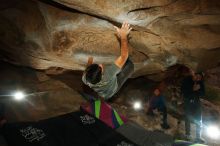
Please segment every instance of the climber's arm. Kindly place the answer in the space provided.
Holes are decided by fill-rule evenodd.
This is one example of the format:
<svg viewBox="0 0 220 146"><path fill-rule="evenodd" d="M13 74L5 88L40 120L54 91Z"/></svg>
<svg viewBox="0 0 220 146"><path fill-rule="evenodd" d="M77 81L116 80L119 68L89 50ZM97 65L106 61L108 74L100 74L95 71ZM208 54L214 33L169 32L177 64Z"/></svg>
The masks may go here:
<svg viewBox="0 0 220 146"><path fill-rule="evenodd" d="M127 60L129 54L128 51L128 41L127 37L132 28L129 26L131 25L126 22L123 22L122 26L123 27L119 28L115 26L115 28L120 38L121 44L121 53L119 57L115 60L115 64L120 68L122 68Z"/></svg>
<svg viewBox="0 0 220 146"><path fill-rule="evenodd" d="M88 58L87 67L92 64L93 64L93 57L89 56L91 57Z"/></svg>

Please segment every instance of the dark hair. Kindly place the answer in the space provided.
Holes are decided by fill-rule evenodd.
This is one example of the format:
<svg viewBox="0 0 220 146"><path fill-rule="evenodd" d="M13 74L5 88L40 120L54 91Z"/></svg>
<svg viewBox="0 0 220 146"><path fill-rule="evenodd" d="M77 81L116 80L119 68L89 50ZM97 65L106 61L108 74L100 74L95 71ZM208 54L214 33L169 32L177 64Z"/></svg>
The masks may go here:
<svg viewBox="0 0 220 146"><path fill-rule="evenodd" d="M194 74L201 75L203 78L205 75L205 73L203 72L198 72Z"/></svg>
<svg viewBox="0 0 220 146"><path fill-rule="evenodd" d="M99 82L100 82L102 75L102 68L97 64L93 64L89 66L88 66L85 71L86 76L86 80L90 83L95 84Z"/></svg>

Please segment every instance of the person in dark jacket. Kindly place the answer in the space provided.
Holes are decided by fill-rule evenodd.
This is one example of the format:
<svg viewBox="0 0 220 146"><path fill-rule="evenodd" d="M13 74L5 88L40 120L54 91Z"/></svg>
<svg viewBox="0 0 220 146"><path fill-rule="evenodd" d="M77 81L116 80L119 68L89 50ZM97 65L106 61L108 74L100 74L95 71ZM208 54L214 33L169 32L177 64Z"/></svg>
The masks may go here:
<svg viewBox="0 0 220 146"><path fill-rule="evenodd" d="M205 90L203 78L203 74L201 73L197 73L195 74L191 69L190 71L190 75L184 78L181 86L181 90L184 100L185 121L185 131L186 137L189 141L191 137L190 128L190 121L194 122L196 125L196 142L203 143L204 141L201 137L201 129L202 119L200 98L205 96Z"/></svg>
<svg viewBox="0 0 220 146"><path fill-rule="evenodd" d="M164 97L161 93L161 91L157 88L156 88L153 93L153 96L150 98L148 112L147 110L147 115L149 115L153 116L154 115L153 110L157 110L156 109L161 113L162 113L163 117L161 127L164 129L169 129L170 127L167 122L167 110L165 102L165 98Z"/></svg>

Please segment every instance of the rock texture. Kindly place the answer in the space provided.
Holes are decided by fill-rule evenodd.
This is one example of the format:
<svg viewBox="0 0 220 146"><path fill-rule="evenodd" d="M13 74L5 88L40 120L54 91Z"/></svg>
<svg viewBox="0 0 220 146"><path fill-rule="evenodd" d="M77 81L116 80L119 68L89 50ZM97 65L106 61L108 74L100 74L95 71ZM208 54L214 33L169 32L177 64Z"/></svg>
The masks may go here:
<svg viewBox="0 0 220 146"><path fill-rule="evenodd" d="M74 76L74 78L70 78L75 81L70 85L75 87L73 89L64 82L52 78L46 75L42 72L37 71L29 68L23 67L24 68L14 66L0 62L0 68L1 70L0 75L2 78L0 85L0 96L1 106L4 105L5 111L5 115L6 119L10 122L23 121L38 121L38 120L56 116L71 112L79 109L81 103L85 102L81 96L77 91L81 88L81 76ZM26 100L19 101L13 100L13 96L10 96L17 90L24 92L26 96Z"/></svg>
<svg viewBox="0 0 220 146"><path fill-rule="evenodd" d="M158 73L167 70L167 68L176 64L182 64L198 70L204 70L214 67L219 63L220 47L220 0L137 0L133 1L127 0L113 0L109 1L97 0L81 1L83 0L56 0L52 1L48 0L3 0L0 5L0 58L11 63L32 67L36 69L47 69L60 72L60 68L74 70L83 70L87 61L88 56L94 56L95 62L108 64L114 60L120 53L119 44L112 25L120 26L123 21L127 20L132 25L133 30L130 34L130 49L132 58L135 63L135 76Z"/></svg>

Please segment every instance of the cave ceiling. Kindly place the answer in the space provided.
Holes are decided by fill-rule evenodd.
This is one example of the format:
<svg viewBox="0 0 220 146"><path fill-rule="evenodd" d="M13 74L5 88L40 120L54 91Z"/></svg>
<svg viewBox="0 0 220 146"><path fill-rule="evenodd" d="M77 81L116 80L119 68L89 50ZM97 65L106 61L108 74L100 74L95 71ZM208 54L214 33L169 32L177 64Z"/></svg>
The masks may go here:
<svg viewBox="0 0 220 146"><path fill-rule="evenodd" d="M67 70L84 70L88 57L93 55L95 62L107 64L111 63L120 53L120 44L115 33L113 26L120 26L123 21L127 21L131 24L133 29L129 36L129 42L130 56L135 65L135 72L134 76L146 75L165 71L170 67L177 64L188 66L196 70L206 70L218 66L220 61L220 0L56 0L52 1L48 0L4 0L0 5L0 59L14 64L31 67L37 69L47 70L53 68L61 68Z"/></svg>

